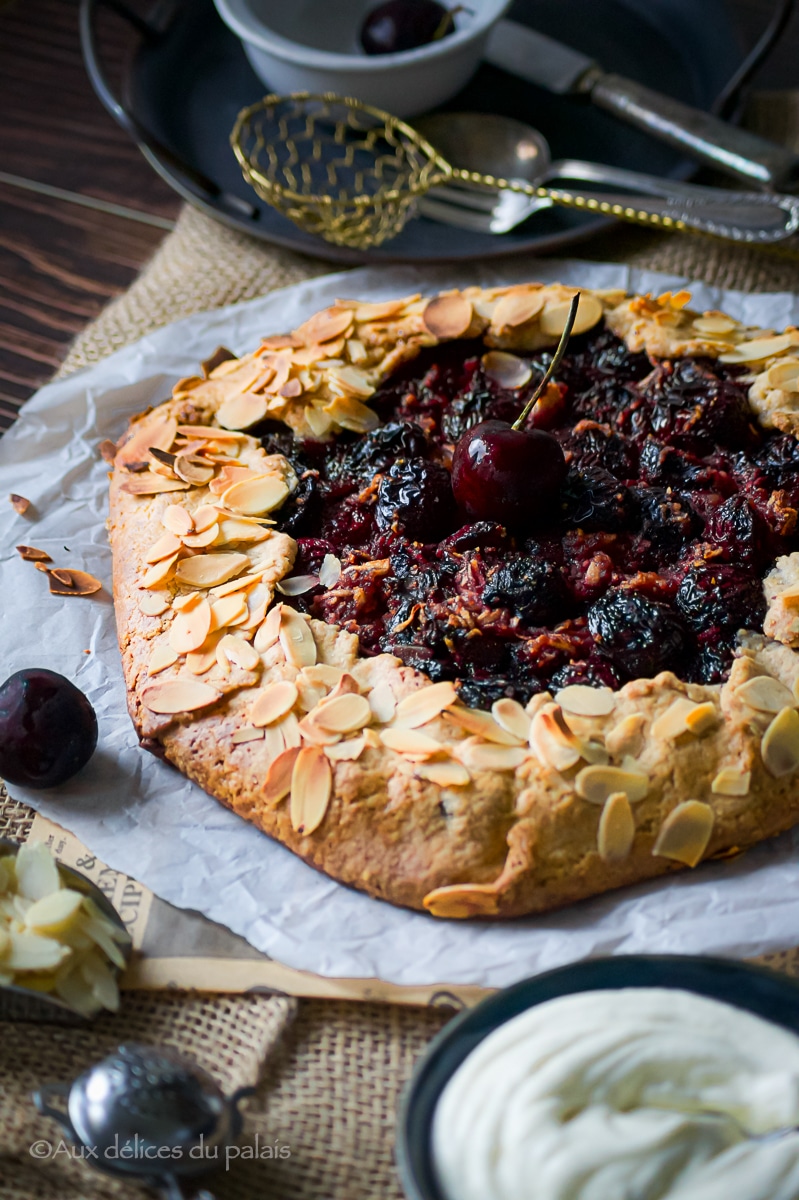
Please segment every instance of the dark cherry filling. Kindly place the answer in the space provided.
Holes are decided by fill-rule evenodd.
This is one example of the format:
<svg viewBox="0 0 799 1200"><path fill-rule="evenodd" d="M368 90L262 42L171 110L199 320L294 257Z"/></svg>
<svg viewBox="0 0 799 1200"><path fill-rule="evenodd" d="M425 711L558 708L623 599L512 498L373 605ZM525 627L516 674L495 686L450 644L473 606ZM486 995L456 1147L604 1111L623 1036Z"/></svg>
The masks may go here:
<svg viewBox="0 0 799 1200"><path fill-rule="evenodd" d="M503 390L483 373L481 343L456 342L424 353L384 384L370 402L384 424L367 436L342 435L335 443L296 442L287 433L260 431L266 448L288 455L300 477L300 487L277 515L278 526L299 541L296 574L314 573L328 552L342 560L342 579L328 591L319 587L291 600L294 605L357 634L365 655L388 651L435 679L457 679L464 702L484 708L503 695L526 702L533 693L577 682L618 685L669 668L690 682L719 682L727 675L739 628L761 628L765 609L761 579L769 561L798 547L799 446L793 438L757 427L736 370L701 358L652 363L643 354L631 354L617 337L603 330L573 339L555 379L529 421L555 435L566 457L568 472L553 503L531 508L516 530L491 521L469 521L456 505L449 477L454 444L482 420L514 421L550 361L546 352L532 358L533 378L520 392Z"/></svg>

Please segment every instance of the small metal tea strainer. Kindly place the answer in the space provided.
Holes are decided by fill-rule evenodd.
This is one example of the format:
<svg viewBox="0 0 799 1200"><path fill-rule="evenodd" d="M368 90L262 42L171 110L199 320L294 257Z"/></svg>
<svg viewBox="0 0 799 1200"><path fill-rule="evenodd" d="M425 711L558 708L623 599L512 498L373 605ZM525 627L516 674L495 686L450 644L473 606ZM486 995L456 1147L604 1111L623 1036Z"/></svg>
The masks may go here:
<svg viewBox="0 0 799 1200"><path fill-rule="evenodd" d="M244 175L258 195L301 228L336 244L361 249L378 246L397 235L414 212L416 199L438 185L455 183L521 193L560 205L667 230L693 230L736 241L763 244L781 241L799 230L799 198L774 194L735 192L724 189L681 187L679 195L660 197L587 193L501 178L455 167L411 126L392 115L347 97L302 92L284 96L270 95L239 113L230 141Z"/></svg>

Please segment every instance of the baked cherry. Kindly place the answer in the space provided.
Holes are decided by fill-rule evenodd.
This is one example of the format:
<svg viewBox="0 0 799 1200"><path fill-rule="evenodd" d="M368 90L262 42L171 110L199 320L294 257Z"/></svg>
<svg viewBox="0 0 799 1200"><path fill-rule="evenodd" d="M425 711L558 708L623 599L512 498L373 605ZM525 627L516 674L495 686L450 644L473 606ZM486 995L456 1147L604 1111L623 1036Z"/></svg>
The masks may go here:
<svg viewBox="0 0 799 1200"><path fill-rule="evenodd" d="M368 14L361 27L360 40L365 52L370 55L378 55L408 51L437 41L454 31L454 14L458 9L450 10L435 0L386 0Z"/></svg>
<svg viewBox="0 0 799 1200"><path fill-rule="evenodd" d="M65 677L47 669L35 668L20 671L9 677L0 688L0 777L13 784L35 788L48 788L64 783L86 764L96 748L98 731L96 715L87 697Z"/></svg>
<svg viewBox="0 0 799 1200"><path fill-rule="evenodd" d="M550 515L550 507L566 477L567 465L558 439L540 429L525 429L524 424L562 359L576 317L579 300L578 292L572 299L570 310L559 344L543 377L514 424L495 419L483 421L466 432L457 442L453 457L451 479L454 495L461 508L473 519L501 522L513 526L533 526L543 515Z"/></svg>

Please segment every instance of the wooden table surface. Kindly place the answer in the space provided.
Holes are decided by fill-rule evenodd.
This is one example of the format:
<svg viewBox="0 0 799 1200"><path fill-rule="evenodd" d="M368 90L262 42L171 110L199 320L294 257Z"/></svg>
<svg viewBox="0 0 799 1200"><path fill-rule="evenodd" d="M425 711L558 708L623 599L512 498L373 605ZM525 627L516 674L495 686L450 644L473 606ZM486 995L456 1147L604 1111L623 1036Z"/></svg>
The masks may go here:
<svg viewBox="0 0 799 1200"><path fill-rule="evenodd" d="M57 369L72 338L116 295L125 290L155 250L176 217L181 203L100 105L86 77L79 46L77 0L0 0L0 431L11 423L19 405ZM771 88L799 86L799 18L795 18L757 84ZM727 0L744 45L750 45L767 19L774 0ZM120 62L127 35L122 23L111 18L103 22L103 54L109 63Z"/></svg>

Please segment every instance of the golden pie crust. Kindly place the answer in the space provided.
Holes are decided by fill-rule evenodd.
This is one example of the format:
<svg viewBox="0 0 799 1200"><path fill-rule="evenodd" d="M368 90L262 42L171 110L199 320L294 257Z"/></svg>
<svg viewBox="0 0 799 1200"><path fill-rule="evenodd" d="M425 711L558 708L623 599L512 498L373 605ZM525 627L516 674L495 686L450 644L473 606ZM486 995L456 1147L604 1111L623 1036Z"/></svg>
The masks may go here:
<svg viewBox="0 0 799 1200"><path fill-rule="evenodd" d="M769 606L763 632L741 633L741 650L724 685L688 685L669 673L630 682L619 691L577 686L535 696L527 706L501 699L490 713L464 707L450 683L435 683L390 655L360 657L356 636L299 613L279 586L293 565L297 545L267 522L297 481L282 455L268 455L246 431L266 417L283 421L300 437L324 438L344 429L364 433L379 424L368 400L383 379L422 348L452 339L481 337L512 374L511 354L556 344L575 288L530 284L373 302L339 301L290 334L270 337L242 359L219 351L199 375L179 381L170 400L133 420L114 455L109 529L114 555L114 598L130 713L144 745L163 755L213 796L329 876L381 898L442 917L507 917L542 911L744 849L799 822L799 554L780 558L764 580ZM659 358L704 354L745 368L752 410L762 425L794 433L799 427L799 331L754 329L720 312L693 313L688 293L641 296L585 289L578 309L577 333L604 322L632 348ZM325 565L334 587L339 563Z"/></svg>

